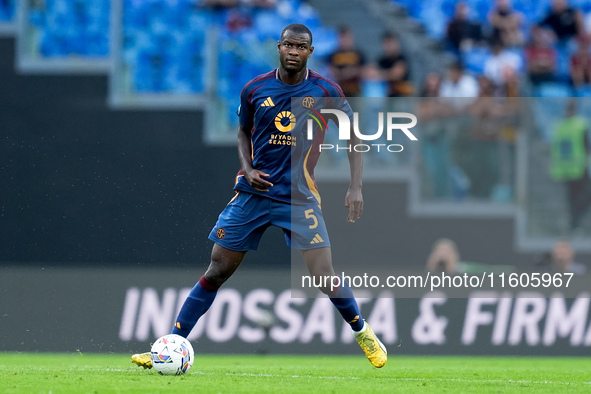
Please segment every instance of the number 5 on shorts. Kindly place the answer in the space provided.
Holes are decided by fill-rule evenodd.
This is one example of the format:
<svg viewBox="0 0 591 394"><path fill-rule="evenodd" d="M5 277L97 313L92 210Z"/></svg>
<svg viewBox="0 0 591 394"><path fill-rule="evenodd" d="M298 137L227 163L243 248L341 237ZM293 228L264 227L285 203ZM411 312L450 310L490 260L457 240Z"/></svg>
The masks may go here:
<svg viewBox="0 0 591 394"><path fill-rule="evenodd" d="M311 219L310 218L313 220L313 224L309 225L309 229L314 229L318 227L318 220L315 214L314 213L314 209L309 209L304 212L307 219Z"/></svg>

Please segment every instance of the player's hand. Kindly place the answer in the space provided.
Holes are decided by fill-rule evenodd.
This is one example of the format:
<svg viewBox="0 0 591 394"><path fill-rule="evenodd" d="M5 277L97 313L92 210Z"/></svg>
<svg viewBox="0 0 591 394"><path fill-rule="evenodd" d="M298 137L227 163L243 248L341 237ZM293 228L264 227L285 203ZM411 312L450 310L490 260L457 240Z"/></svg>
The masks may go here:
<svg viewBox="0 0 591 394"><path fill-rule="evenodd" d="M347 192L345 200L345 207L349 208L349 213L347 219L348 222L353 223L362 216L363 210L363 198L362 193L360 187L352 187L350 186Z"/></svg>
<svg viewBox="0 0 591 394"><path fill-rule="evenodd" d="M269 177L269 174L263 172L263 171L253 169L244 173L245 178L248 182L255 190L265 192L269 191L269 188L274 185L261 177Z"/></svg>

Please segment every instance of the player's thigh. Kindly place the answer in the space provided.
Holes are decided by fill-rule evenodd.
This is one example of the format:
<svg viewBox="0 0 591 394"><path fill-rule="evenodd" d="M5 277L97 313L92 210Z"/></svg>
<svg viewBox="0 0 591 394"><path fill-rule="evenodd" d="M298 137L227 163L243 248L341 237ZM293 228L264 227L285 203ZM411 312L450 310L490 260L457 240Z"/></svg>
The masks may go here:
<svg viewBox="0 0 591 394"><path fill-rule="evenodd" d="M239 192L226 207L219 216L216 224L209 234L209 238L217 244L225 248L233 251L244 252L248 250L256 250L262 236L266 228L270 226L270 216L271 208L269 199L256 195L243 192Z"/></svg>
<svg viewBox="0 0 591 394"><path fill-rule="evenodd" d="M210 264L205 274L207 281L215 285L221 286L236 270L241 263L247 251L236 251L228 249L216 243L215 243L212 249Z"/></svg>
<svg viewBox="0 0 591 394"><path fill-rule="evenodd" d="M309 273L313 276L330 277L334 276L335 274L332 264L331 247L321 247L323 248L318 248L303 250L301 252Z"/></svg>

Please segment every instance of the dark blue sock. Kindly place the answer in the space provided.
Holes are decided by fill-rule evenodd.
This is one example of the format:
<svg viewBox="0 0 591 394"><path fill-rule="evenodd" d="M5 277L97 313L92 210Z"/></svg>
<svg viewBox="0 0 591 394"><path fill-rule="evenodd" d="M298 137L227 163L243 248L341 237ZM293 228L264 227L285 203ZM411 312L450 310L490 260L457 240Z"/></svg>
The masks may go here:
<svg viewBox="0 0 591 394"><path fill-rule="evenodd" d="M363 328L364 322L357 303L350 287L344 282L337 290L330 299L342 316L346 322L350 324L353 330L359 331Z"/></svg>
<svg viewBox="0 0 591 394"><path fill-rule="evenodd" d="M179 335L186 338L196 324L198 320L211 306L217 294L218 288L209 284L204 276L199 281L190 292L181 309L178 316L174 327L171 333Z"/></svg>

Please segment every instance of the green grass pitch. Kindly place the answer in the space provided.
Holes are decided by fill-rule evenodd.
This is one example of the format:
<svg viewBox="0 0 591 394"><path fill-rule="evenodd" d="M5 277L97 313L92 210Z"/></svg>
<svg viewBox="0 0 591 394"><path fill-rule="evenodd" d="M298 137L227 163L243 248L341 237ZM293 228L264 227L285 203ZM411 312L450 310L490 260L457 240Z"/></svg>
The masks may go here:
<svg viewBox="0 0 591 394"><path fill-rule="evenodd" d="M541 358L479 357L416 357L391 355L387 365L381 369L374 369L363 356L229 356L197 355L195 364L185 376L161 376L152 370L144 370L131 364L129 355L18 353L0 353L0 393L186 393L193 392L216 393L266 392L273 393L352 393L429 392L434 393L489 392L516 393L527 392L546 393L569 392L591 392L591 358Z"/></svg>

